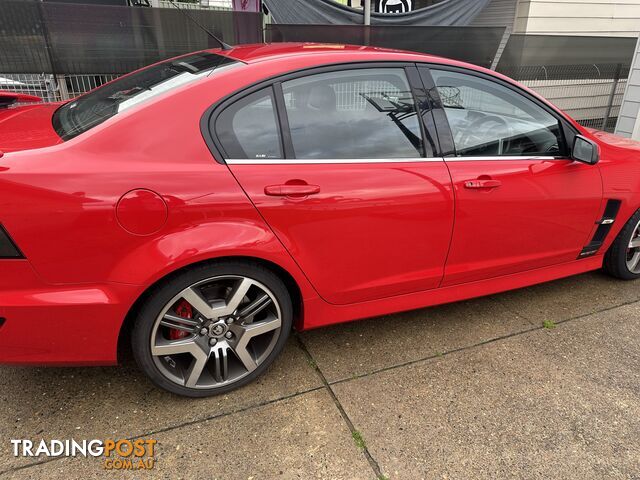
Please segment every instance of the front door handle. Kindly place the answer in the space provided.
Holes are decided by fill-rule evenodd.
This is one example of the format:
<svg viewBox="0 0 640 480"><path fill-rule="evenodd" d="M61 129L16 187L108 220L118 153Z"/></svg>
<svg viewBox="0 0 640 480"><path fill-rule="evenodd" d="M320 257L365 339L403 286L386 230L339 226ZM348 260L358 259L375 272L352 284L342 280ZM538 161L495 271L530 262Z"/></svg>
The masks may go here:
<svg viewBox="0 0 640 480"><path fill-rule="evenodd" d="M321 188L317 185L301 184L279 184L277 185L269 185L264 188L265 195L272 196L279 196L302 197L319 193Z"/></svg>
<svg viewBox="0 0 640 480"><path fill-rule="evenodd" d="M491 179L478 179L474 180L471 180L464 183L465 188L474 189L487 189L496 188L502 185L502 181Z"/></svg>

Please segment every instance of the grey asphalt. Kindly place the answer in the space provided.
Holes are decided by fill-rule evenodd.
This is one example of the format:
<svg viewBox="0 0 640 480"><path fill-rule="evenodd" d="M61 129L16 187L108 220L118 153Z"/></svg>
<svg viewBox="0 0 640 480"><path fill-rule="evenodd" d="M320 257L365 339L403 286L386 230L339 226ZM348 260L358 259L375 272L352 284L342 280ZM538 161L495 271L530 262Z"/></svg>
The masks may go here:
<svg viewBox="0 0 640 480"><path fill-rule="evenodd" d="M640 282L615 281L597 272L489 297L326 328L295 335L274 367L256 383L224 396L200 400L183 399L154 389L131 364L112 368L0 368L0 478L57 478L366 479L386 478L395 479L640 479ZM100 461L81 458L46 460L13 457L10 438L51 439L153 438L158 441L155 469L145 472L107 472Z"/></svg>

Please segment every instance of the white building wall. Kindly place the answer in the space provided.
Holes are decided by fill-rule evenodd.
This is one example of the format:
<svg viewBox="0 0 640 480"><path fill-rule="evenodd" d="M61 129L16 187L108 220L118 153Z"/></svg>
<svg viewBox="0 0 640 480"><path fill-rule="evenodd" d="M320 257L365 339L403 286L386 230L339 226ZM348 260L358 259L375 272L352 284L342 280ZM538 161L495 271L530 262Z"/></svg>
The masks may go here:
<svg viewBox="0 0 640 480"><path fill-rule="evenodd" d="M615 133L626 137L630 137L636 140L640 140L640 39L637 45L635 57L631 69L629 78L625 92L616 127Z"/></svg>
<svg viewBox="0 0 640 480"><path fill-rule="evenodd" d="M204 0L200 3L211 7L225 8L227 8L231 9L232 7L232 0Z"/></svg>
<svg viewBox="0 0 640 480"><path fill-rule="evenodd" d="M514 29L515 33L542 34L625 36L637 36L640 31L640 0L518 0Z"/></svg>

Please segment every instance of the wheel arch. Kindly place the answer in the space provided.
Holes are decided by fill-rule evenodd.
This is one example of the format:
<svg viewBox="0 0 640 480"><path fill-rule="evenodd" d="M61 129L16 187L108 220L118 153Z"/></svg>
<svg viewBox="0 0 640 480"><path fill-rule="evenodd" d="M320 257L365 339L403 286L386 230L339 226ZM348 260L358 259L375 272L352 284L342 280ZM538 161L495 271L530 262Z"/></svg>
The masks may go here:
<svg viewBox="0 0 640 480"><path fill-rule="evenodd" d="M214 264L225 261L236 261L257 264L271 271L281 279L291 296L294 318L294 328L298 328L302 325L303 313L303 307L302 292L299 284L288 270L273 262L259 257L237 255L209 258L184 265L168 273L157 279L140 294L128 311L120 327L117 346L117 356L119 362L130 354L130 333L140 308L153 292L170 279L190 269L209 264Z"/></svg>

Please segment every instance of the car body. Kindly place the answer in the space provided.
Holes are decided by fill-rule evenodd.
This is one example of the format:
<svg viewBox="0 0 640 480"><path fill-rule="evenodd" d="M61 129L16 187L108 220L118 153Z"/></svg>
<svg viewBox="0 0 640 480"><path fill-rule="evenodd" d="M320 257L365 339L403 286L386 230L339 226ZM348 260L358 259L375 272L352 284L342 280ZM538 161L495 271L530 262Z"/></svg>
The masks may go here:
<svg viewBox="0 0 640 480"><path fill-rule="evenodd" d="M461 62L421 54L366 47L307 44L244 45L194 54L226 59L220 68L162 92L118 90L121 79L112 82L115 102L137 101L79 134L66 137L55 124L61 104L36 104L0 110L0 223L6 248L16 247L0 261L0 362L7 364L109 365L118 362L118 346L135 319L136 308L166 280L189 267L219 260L251 260L281 278L292 299L295 326L301 330L495 293L602 268L605 254L640 204L640 143L585 128L533 92L498 73ZM267 146L251 155L237 155L239 138ZM593 151L594 158L575 162L574 138ZM497 142L485 140L498 131L509 132ZM266 131L274 123L277 146ZM340 78L333 94L325 87ZM242 110L255 97L254 110ZM487 102L485 93L500 99ZM503 98L504 109L494 113Z"/></svg>

